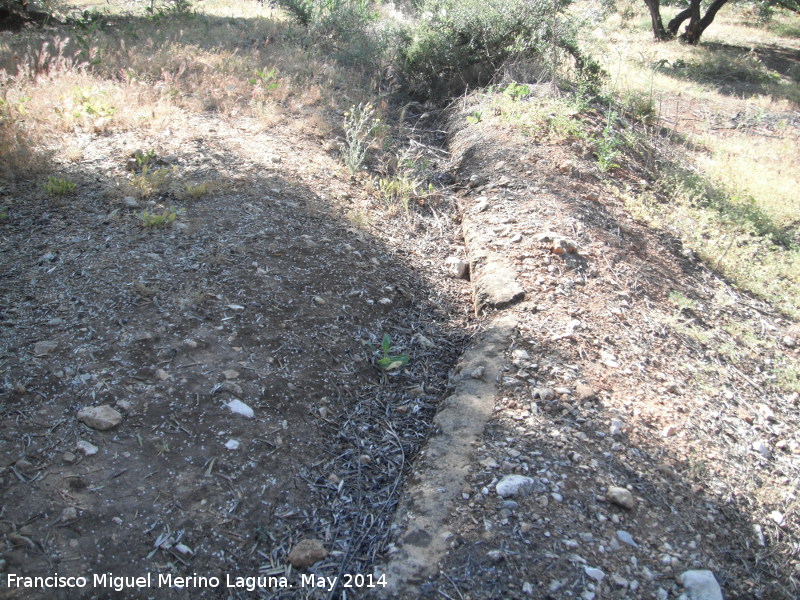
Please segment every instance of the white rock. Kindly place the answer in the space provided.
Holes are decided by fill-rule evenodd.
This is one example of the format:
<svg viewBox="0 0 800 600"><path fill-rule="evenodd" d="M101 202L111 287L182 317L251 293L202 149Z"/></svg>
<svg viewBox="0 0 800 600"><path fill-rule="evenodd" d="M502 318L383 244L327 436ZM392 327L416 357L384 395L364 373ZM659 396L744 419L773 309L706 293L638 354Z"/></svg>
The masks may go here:
<svg viewBox="0 0 800 600"><path fill-rule="evenodd" d="M630 510L634 508L635 504L635 499L630 491L624 488L613 486L608 489L608 491L606 495L608 500L614 504Z"/></svg>
<svg viewBox="0 0 800 600"><path fill-rule="evenodd" d="M619 419L612 419L609 432L611 436L616 436L622 433L624 427L624 423Z"/></svg>
<svg viewBox="0 0 800 600"><path fill-rule="evenodd" d="M513 474L504 476L496 485L496 491L498 495L504 498L517 495L526 495L532 491L544 491L544 486L536 479L530 477Z"/></svg>
<svg viewBox="0 0 800 600"><path fill-rule="evenodd" d="M225 443L225 447L230 450L235 450L239 449L240 445L240 442L236 440L232 439L230 439Z"/></svg>
<svg viewBox="0 0 800 600"><path fill-rule="evenodd" d="M87 441L81 440L76 443L76 448L87 456L91 456L96 454L99 452L99 448Z"/></svg>
<svg viewBox="0 0 800 600"><path fill-rule="evenodd" d="M708 570L690 570L683 573L680 578L690 600L723 600L722 591L713 573Z"/></svg>
<svg viewBox="0 0 800 600"><path fill-rule="evenodd" d="M598 582L602 581L605 577L605 573L601 570L597 568L593 567L585 566L584 571L588 577Z"/></svg>
<svg viewBox="0 0 800 600"><path fill-rule="evenodd" d="M759 441L753 443L752 446L753 450L757 451L763 458L768 460L773 456L769 448L764 441L759 440Z"/></svg>
<svg viewBox="0 0 800 600"><path fill-rule="evenodd" d="M41 357L49 355L52 352L57 349L58 343L54 341L40 341L35 344L34 349L34 355L37 357Z"/></svg>
<svg viewBox="0 0 800 600"><path fill-rule="evenodd" d="M234 399L229 402L226 405L228 409L237 414L250 418L254 418L254 413L253 409L243 402L237 399Z"/></svg>
<svg viewBox="0 0 800 600"><path fill-rule="evenodd" d="M103 431L111 429L117 426L122 420L122 415L115 409L107 405L100 405L102 406L85 407L80 410L77 416L78 420L82 422L92 429Z"/></svg>

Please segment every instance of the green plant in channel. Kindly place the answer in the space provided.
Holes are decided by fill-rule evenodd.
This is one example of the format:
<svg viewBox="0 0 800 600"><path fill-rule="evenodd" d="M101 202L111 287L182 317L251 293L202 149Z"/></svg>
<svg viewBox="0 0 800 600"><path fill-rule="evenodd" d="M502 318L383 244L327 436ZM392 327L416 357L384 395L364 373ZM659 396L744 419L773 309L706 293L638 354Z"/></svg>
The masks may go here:
<svg viewBox="0 0 800 600"><path fill-rule="evenodd" d="M180 212L172 208L167 208L159 212L151 212L146 210L138 215L139 218L143 227L153 228L170 226L174 221Z"/></svg>
<svg viewBox="0 0 800 600"><path fill-rule="evenodd" d="M378 366L385 371L389 371L401 368L409 363L410 357L406 354L391 354L391 338L387 332L383 336L380 350L376 352L382 355L377 362Z"/></svg>
<svg viewBox="0 0 800 600"><path fill-rule="evenodd" d="M70 194L76 191L77 184L67 179L49 177L43 187L45 192L53 196L61 196Z"/></svg>

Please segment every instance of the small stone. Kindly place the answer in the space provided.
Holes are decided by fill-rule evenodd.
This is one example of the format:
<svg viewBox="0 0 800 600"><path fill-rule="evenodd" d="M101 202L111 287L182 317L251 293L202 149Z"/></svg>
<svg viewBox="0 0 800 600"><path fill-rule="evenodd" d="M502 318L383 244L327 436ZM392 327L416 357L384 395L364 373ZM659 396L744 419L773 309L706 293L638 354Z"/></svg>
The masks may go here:
<svg viewBox="0 0 800 600"><path fill-rule="evenodd" d="M760 440L752 444L752 448L761 455L764 459L768 460L773 456L769 448L764 441Z"/></svg>
<svg viewBox="0 0 800 600"><path fill-rule="evenodd" d="M182 543L174 545L174 549L182 555L187 556L194 554L193 550L189 547Z"/></svg>
<svg viewBox="0 0 800 600"><path fill-rule="evenodd" d="M594 400L596 397L596 393L594 389L590 386L585 384L578 384L575 390L575 394L577 399L582 402Z"/></svg>
<svg viewBox="0 0 800 600"><path fill-rule="evenodd" d="M478 199L478 201L473 209L477 213L483 212L488 209L489 205L488 199L484 195Z"/></svg>
<svg viewBox="0 0 800 600"><path fill-rule="evenodd" d="M368 464L372 462L372 457L367 454L363 454L359 456L358 460L359 464L364 465Z"/></svg>
<svg viewBox="0 0 800 600"><path fill-rule="evenodd" d="M159 369L155 371L156 378L160 381L165 381L169 378L169 374L164 370L163 369Z"/></svg>
<svg viewBox="0 0 800 600"><path fill-rule="evenodd" d="M129 412L132 410L132 404L130 401L126 400L117 400L115 404L117 408L124 411Z"/></svg>
<svg viewBox="0 0 800 600"><path fill-rule="evenodd" d="M110 406L106 405L92 407L85 407L78 412L77 419L89 427L101 431L112 429L121 423L122 419L122 415L116 410Z"/></svg>
<svg viewBox="0 0 800 600"><path fill-rule="evenodd" d="M512 356L515 361L529 361L530 357L529 353L525 350L521 348L513 349Z"/></svg>
<svg viewBox="0 0 800 600"><path fill-rule="evenodd" d="M619 419L612 419L610 427L609 432L611 436L616 436L620 435L623 431L624 427L624 422Z"/></svg>
<svg viewBox="0 0 800 600"><path fill-rule="evenodd" d="M223 376L228 380L236 379L239 375L239 372L235 370L231 369L222 372Z"/></svg>
<svg viewBox="0 0 800 600"><path fill-rule="evenodd" d="M601 582L605 577L605 573L601 570L597 568L593 567L585 566L584 571L588 577L596 581Z"/></svg>
<svg viewBox="0 0 800 600"><path fill-rule="evenodd" d="M470 376L474 379L482 380L484 377L485 368L484 366L480 366L478 367L477 367L471 371Z"/></svg>
<svg viewBox="0 0 800 600"><path fill-rule="evenodd" d="M79 517L78 512L76 508L72 506L67 506L69 507L64 508L59 517L58 521L62 523L66 523L74 521Z"/></svg>
<svg viewBox="0 0 800 600"><path fill-rule="evenodd" d="M99 448L87 441L81 440L76 443L76 449L84 454L84 455L89 456L95 455L99 452Z"/></svg>
<svg viewBox="0 0 800 600"><path fill-rule="evenodd" d="M452 277L458 279L469 279L469 267L468 263L456 256L450 256L445 261L447 273Z"/></svg>
<svg viewBox="0 0 800 600"><path fill-rule="evenodd" d="M319 305L320 306L324 305L327 303L325 299L323 297L319 296L314 296L313 300L315 304Z"/></svg>
<svg viewBox="0 0 800 600"><path fill-rule="evenodd" d="M608 491L606 495L608 500L612 503L629 510L633 509L636 503L634 497L630 491L625 488L613 486L608 489Z"/></svg>
<svg viewBox="0 0 800 600"><path fill-rule="evenodd" d="M35 344L34 349L34 356L38 357L42 357L46 356L55 351L58 346L58 343L54 341L40 341Z"/></svg>
<svg viewBox="0 0 800 600"><path fill-rule="evenodd" d="M688 570L681 575L680 579L687 593L689 600L723 600L722 591L713 573L708 570Z"/></svg>
<svg viewBox="0 0 800 600"><path fill-rule="evenodd" d="M522 592L529 595L533 594L534 590L534 589L533 585L529 582L524 582L522 586Z"/></svg>
<svg viewBox="0 0 800 600"><path fill-rule="evenodd" d="M545 486L538 480L530 477L515 474L504 476L496 485L495 489L498 495L504 498L519 495L526 495L531 492L540 492L545 490Z"/></svg>
<svg viewBox="0 0 800 600"><path fill-rule="evenodd" d="M309 567L328 556L328 552L321 541L316 539L306 539L301 541L293 547L288 556L289 563L295 568L304 569Z"/></svg>
<svg viewBox="0 0 800 600"><path fill-rule="evenodd" d="M254 413L253 409L243 402L237 399L234 399L226 404L226 407L233 412L240 415L250 418L254 418Z"/></svg>
<svg viewBox="0 0 800 600"><path fill-rule="evenodd" d="M74 453L70 452L66 452L62 455L62 459L64 463L68 464L72 464L76 462L77 461L77 457Z"/></svg>
<svg viewBox="0 0 800 600"><path fill-rule="evenodd" d="M638 545L633 538L629 532L622 530L618 530L616 533L617 538L624 543L635 548L638 548Z"/></svg>
<svg viewBox="0 0 800 600"><path fill-rule="evenodd" d="M239 449L240 445L239 441L233 439L229 439L225 444L225 447L230 450L235 450Z"/></svg>
<svg viewBox="0 0 800 600"><path fill-rule="evenodd" d="M134 196L127 196L122 199L122 204L127 208L139 208L139 203Z"/></svg>
<svg viewBox="0 0 800 600"><path fill-rule="evenodd" d="M245 307L241 305L235 304L230 304L226 306L229 309L238 312L244 311Z"/></svg>
<svg viewBox="0 0 800 600"><path fill-rule="evenodd" d="M499 550L489 550L491 551L487 552L487 557L493 562L498 562L502 560L503 558L503 552Z"/></svg>
<svg viewBox="0 0 800 600"><path fill-rule="evenodd" d="M661 435L662 437L667 438L673 436L678 430L678 428L674 425L669 425L663 429Z"/></svg>
<svg viewBox="0 0 800 600"><path fill-rule="evenodd" d="M574 241L564 238L559 237L553 240L551 247L551 252L558 255L567 253L572 254L576 253L578 249L577 245Z"/></svg>
<svg viewBox="0 0 800 600"><path fill-rule="evenodd" d="M621 588L627 588L629 584L628 580L621 576L617 574L613 574L611 577L612 582L617 586Z"/></svg>
<svg viewBox="0 0 800 600"><path fill-rule="evenodd" d="M490 469L494 469L498 468L499 465L495 459L490 457L482 460L481 459L480 464L484 467Z"/></svg>
<svg viewBox="0 0 800 600"><path fill-rule="evenodd" d="M532 393L532 394L535 399L539 399L545 402L552 400L554 397L554 391L550 388L535 388Z"/></svg>
<svg viewBox="0 0 800 600"><path fill-rule="evenodd" d="M782 342L784 346L791 349L795 348L798 344L796 339L789 335L787 335L782 338Z"/></svg>

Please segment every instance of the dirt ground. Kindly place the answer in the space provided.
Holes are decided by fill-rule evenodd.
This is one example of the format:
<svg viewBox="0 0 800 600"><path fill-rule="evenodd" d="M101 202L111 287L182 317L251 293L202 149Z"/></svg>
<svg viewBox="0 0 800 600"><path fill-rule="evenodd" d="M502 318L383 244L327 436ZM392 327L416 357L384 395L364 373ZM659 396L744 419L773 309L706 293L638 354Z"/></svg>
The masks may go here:
<svg viewBox="0 0 800 600"><path fill-rule="evenodd" d="M34 576L51 573L137 575L150 571L160 573L245 576L286 574L286 554L301 537L321 540L332 557L317 568L359 572L381 546L407 456L412 456L427 434L430 418L448 385L448 371L471 327L468 282L445 278L442 269L457 222L430 234L421 219L389 222L380 229L394 240L378 239L351 225L343 216L363 191L317 138L301 138L287 129L256 130L240 119L235 127L211 116L187 115L186 126L146 140L127 134L87 136L84 162L65 166L82 191L54 202L24 183L4 186L3 193L15 218L2 225L2 414L1 422L3 571ZM143 228L136 214L150 207L108 193L105 181L124 177L132 151L153 147L165 163L217 184L206 196L182 203L167 192L157 202L179 210L172 227ZM114 406L123 421L110 431L96 431L76 419L83 406ZM404 369L384 373L377 365L383 333L390 335L392 352L409 354L410 362ZM2 590L7 597L109 597L90 585L83 591ZM156 597L224 597L244 590L154 591ZM236 398L252 409L252 418L234 412L226 405ZM96 447L90 456L78 446L85 441Z"/></svg>
<svg viewBox="0 0 800 600"><path fill-rule="evenodd" d="M518 333L508 347L506 369L493 416L474 454L472 468L459 500L451 509L448 536L450 547L436 576L420 582L421 596L457 598L684 598L679 576L688 569L711 569L727 598L796 598L800 564L797 552L797 494L800 447L797 392L786 391L776 378L776 364L798 359L798 326L759 301L733 288L703 265L675 239L633 222L592 161L571 146L536 143L496 124L468 126L465 116L488 107L464 105L451 119L451 150L459 179L470 183L459 195L469 229L483 232L473 243L488 248L515 267L517 281L527 292L523 301L498 311L517 319ZM534 478L525 494L501 497L498 483L511 474ZM648 185L630 173L620 173L635 185Z"/></svg>

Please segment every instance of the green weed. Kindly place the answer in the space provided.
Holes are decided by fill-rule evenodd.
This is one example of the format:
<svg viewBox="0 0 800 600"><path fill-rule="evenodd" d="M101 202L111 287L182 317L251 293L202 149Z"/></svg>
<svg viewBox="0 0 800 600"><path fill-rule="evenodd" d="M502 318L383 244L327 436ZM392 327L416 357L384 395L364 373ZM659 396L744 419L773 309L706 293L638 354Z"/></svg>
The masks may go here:
<svg viewBox="0 0 800 600"><path fill-rule="evenodd" d="M390 371L401 368L409 363L410 357L406 354L391 354L391 338L387 332L383 336L380 351L372 350L381 356L377 361L378 366L385 371Z"/></svg>
<svg viewBox="0 0 800 600"><path fill-rule="evenodd" d="M159 212L151 212L146 210L138 215L139 218L143 227L152 228L157 228L170 226L175 220L182 210L178 211L172 208L166 208Z"/></svg>
<svg viewBox="0 0 800 600"><path fill-rule="evenodd" d="M44 185L43 188L45 192L52 196L62 196L74 193L77 187L77 184L67 179L57 178L51 176Z"/></svg>
<svg viewBox="0 0 800 600"><path fill-rule="evenodd" d="M345 134L345 140L341 148L342 156L344 163L353 174L359 171L365 163L370 141L373 137L375 129L380 125L380 119L375 116L375 107L369 103L361 103L357 105L353 105L350 110L345 113L343 125Z"/></svg>

